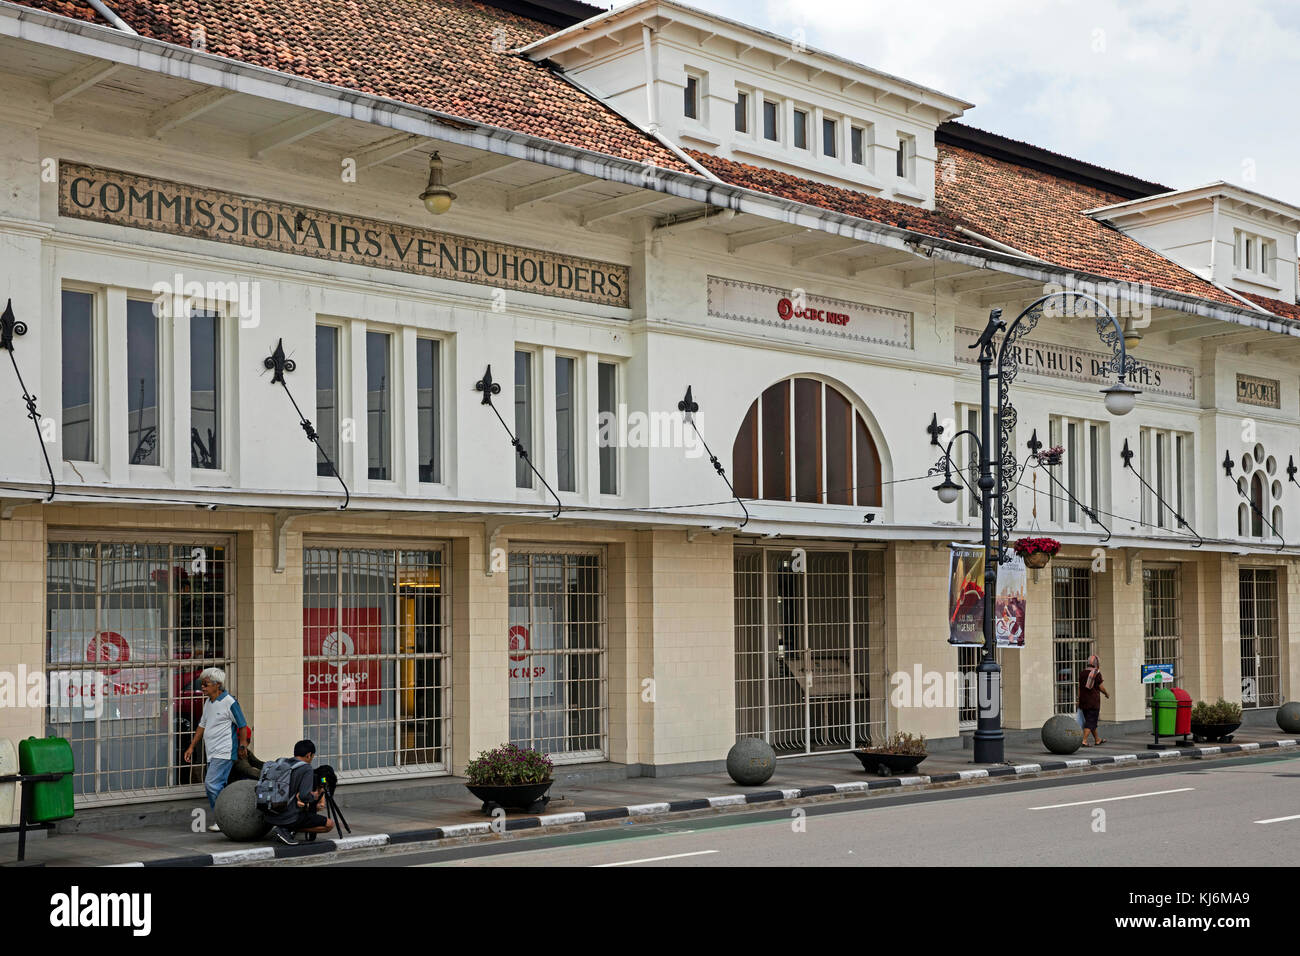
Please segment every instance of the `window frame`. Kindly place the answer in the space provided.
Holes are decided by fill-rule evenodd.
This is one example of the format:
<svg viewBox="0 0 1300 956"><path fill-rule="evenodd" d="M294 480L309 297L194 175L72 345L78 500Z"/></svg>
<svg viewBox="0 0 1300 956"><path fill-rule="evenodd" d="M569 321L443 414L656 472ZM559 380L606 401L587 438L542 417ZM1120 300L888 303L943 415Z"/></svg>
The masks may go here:
<svg viewBox="0 0 1300 956"><path fill-rule="evenodd" d="M514 435L531 457L535 456L534 437L537 433L537 360L541 353L541 349L521 348L517 343L514 348L513 379ZM516 490L535 490L533 471L521 456L516 455ZM528 425L528 434L524 435L519 427L520 417L520 388L525 399L524 417ZM526 355L527 382L521 386L519 382L519 358ZM520 484L522 479L527 484Z"/></svg>
<svg viewBox="0 0 1300 956"><path fill-rule="evenodd" d="M583 487L583 467L584 457L581 452L583 437L580 422L582 411L582 398L585 385L582 371L585 364L580 354L556 350L553 357L554 390L548 398L548 404L554 412L555 439L554 462L555 487L559 493L580 494ZM569 396L569 426L570 438L569 465L572 473L570 487L565 487L565 475L561 470L561 431L559 393L559 368L562 361L570 361L572 369Z"/></svg>
<svg viewBox="0 0 1300 956"><path fill-rule="evenodd" d="M106 297L103 287L66 281L60 284L60 318L59 322L60 350L59 360L60 394L59 448L61 458L82 465L102 465L105 430L104 416L107 403L104 399L106 392L106 358L103 338L107 320ZM65 437L67 422L67 411L63 397L63 385L65 377L64 357L67 346L63 325L63 298L65 294L86 295L90 300L90 328L91 356L88 364L91 381L89 394L90 408L87 418L90 431L89 452L91 457L85 459L67 455Z"/></svg>
<svg viewBox="0 0 1300 956"><path fill-rule="evenodd" d="M315 415L314 422L319 439L324 433L319 401L319 363L317 335L320 329L325 328L333 331L334 345L334 373L333 380L334 402L334 422L332 446L325 450L340 475L345 474L341 460L342 442L342 423L347 416L343 414L346 391L343 387L344 349L346 326L335 321L322 321L318 317L314 323L313 338L313 355L315 382ZM328 471L328 467L318 452L316 456L316 473L318 478L334 480L333 474Z"/></svg>
<svg viewBox="0 0 1300 956"><path fill-rule="evenodd" d="M416 434L416 479L418 485L445 485L445 429L443 425L445 408L446 377L444 373L445 338L441 336L417 333L415 340L415 366L413 370L415 391L414 423ZM427 342L433 345L431 393L432 397L431 420L432 424L431 449L433 460L430 479L421 477L424 459L421 449L421 441L424 436L421 420L420 389L420 366L421 344Z"/></svg>
<svg viewBox="0 0 1300 956"><path fill-rule="evenodd" d="M190 468L196 484L229 474L229 443L226 437L230 430L230 412L229 363L227 359L231 351L228 340L230 311L224 303L193 299L186 302L189 346L188 360L190 369L189 406L191 436L186 443L190 450ZM214 455L216 467L204 468L193 463L192 435L196 428L194 421L194 393L193 372L194 350L193 323L196 312L209 313L215 320L214 338L216 350L214 374L215 392L213 404L216 421L216 450Z"/></svg>
<svg viewBox="0 0 1300 956"><path fill-rule="evenodd" d="M774 101L764 97L761 104L762 117L762 137L765 141L779 143L781 142L781 110L779 101ZM769 108L771 112L771 134L768 133L768 120Z"/></svg>
<svg viewBox="0 0 1300 956"><path fill-rule="evenodd" d="M809 128L812 111L807 109L795 106L792 110L791 117L791 146L796 149L810 151Z"/></svg>
<svg viewBox="0 0 1300 956"><path fill-rule="evenodd" d="M173 420L173 403L169 401L174 373L169 368L168 356L171 342L167 310L159 307L160 297L146 293L127 291L125 305L125 335L126 343L125 370L127 374L127 419L125 423L127 461L130 469L156 469L166 472L173 446L171 437L165 423ZM138 303L148 307L155 323L155 385L156 391L155 424L157 463L134 463L134 450L131 446L131 348L131 303Z"/></svg>
<svg viewBox="0 0 1300 956"><path fill-rule="evenodd" d="M701 114L702 100L701 92L703 83L701 75L688 69L685 73L685 78L683 90L683 99L684 117L698 122L704 122Z"/></svg>
<svg viewBox="0 0 1300 956"><path fill-rule="evenodd" d="M399 463L397 433L397 418L394 397L398 392L395 372L398 367L400 331L377 324L362 323L365 348L363 371L363 391L366 396L366 442L365 473L367 481L396 483ZM371 452L375 438L375 430L371 424L370 391L371 372L370 351L370 338L372 334L385 336L387 340L386 354L387 358L387 371L385 391L389 398L387 412L388 422L386 439L388 454L385 469L387 474L384 478L371 475Z"/></svg>
<svg viewBox="0 0 1300 956"><path fill-rule="evenodd" d="M750 134L752 125L750 115L752 92L746 89L736 89L737 98L734 107L733 124L734 132Z"/></svg>
<svg viewBox="0 0 1300 956"><path fill-rule="evenodd" d="M597 358L597 427L596 431L598 466L599 493L603 496L618 497L622 495L623 486L621 468L623 456L619 454L618 435L619 410L622 381L622 362ZM600 445L599 416L608 412L612 415L611 424L612 428L611 443L607 445ZM610 408L606 410L602 393L604 371L610 368L612 377L610 401ZM611 490L606 490L607 477L612 485Z"/></svg>

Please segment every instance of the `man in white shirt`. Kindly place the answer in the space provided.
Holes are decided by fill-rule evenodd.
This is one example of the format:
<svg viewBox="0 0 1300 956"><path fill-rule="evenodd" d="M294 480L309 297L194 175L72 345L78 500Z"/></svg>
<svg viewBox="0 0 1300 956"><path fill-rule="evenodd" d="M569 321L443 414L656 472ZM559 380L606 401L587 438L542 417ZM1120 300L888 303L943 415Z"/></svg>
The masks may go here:
<svg viewBox="0 0 1300 956"><path fill-rule="evenodd" d="M210 667L203 670L200 676L200 687L208 699L204 705L201 719L193 740L183 755L184 762L190 763L195 749L201 741L206 741L205 749L208 760L205 787L211 808L215 809L217 796L226 785L237 756L244 756L247 752L247 739L250 735L247 722L236 699L224 689L226 674L221 668ZM214 822L207 829L212 832L219 832L219 826Z"/></svg>

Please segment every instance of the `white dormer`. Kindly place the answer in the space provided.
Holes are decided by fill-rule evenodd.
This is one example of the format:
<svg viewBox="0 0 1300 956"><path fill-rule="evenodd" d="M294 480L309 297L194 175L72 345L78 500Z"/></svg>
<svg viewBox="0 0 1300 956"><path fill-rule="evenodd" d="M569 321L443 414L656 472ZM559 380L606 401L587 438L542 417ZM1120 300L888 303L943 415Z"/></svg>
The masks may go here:
<svg viewBox="0 0 1300 956"><path fill-rule="evenodd" d="M523 48L529 58L549 61L576 83L636 123L680 146L928 208L934 208L935 129L939 124L962 115L972 104L804 45L800 36L783 37L667 0L641 0L576 25Z"/></svg>
<svg viewBox="0 0 1300 956"><path fill-rule="evenodd" d="M1215 284L1241 292L1248 292L1294 304L1297 300L1297 232L1300 228L1300 208L1224 182L1195 188L1169 192L1089 211L1088 215L1112 225L1175 262Z"/></svg>

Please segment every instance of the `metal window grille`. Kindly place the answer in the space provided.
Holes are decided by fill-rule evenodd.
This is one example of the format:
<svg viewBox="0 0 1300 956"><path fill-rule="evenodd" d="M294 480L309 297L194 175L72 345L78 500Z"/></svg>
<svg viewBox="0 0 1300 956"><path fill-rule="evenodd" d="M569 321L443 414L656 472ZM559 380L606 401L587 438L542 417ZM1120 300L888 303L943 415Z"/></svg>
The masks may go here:
<svg viewBox="0 0 1300 956"><path fill-rule="evenodd" d="M1182 686L1182 651L1180 627L1181 613L1180 575L1177 567L1144 567L1143 572L1144 624L1144 659L1146 664L1171 664L1175 675L1174 686ZM1147 685L1146 696L1148 709L1156 685Z"/></svg>
<svg viewBox="0 0 1300 956"><path fill-rule="evenodd" d="M1086 666L1088 658L1094 653L1094 624L1095 610L1090 568L1083 566L1061 565L1053 563L1054 681L1054 712L1060 714L1073 714L1077 708L1079 675Z"/></svg>
<svg viewBox="0 0 1300 956"><path fill-rule="evenodd" d="M977 669L983 654L983 648L975 646L958 646L958 671L960 678L959 689L959 730L976 729L978 718L978 687L976 677Z"/></svg>
<svg viewBox="0 0 1300 956"><path fill-rule="evenodd" d="M304 549L303 620L303 690L305 735L314 741L322 760L348 776L447 771L451 733L450 602L444 549L406 550L359 548L308 547Z"/></svg>
<svg viewBox="0 0 1300 956"><path fill-rule="evenodd" d="M1239 576L1240 608L1240 638L1242 705L1245 709L1280 705L1277 571L1273 569L1255 568L1241 568Z"/></svg>
<svg viewBox="0 0 1300 956"><path fill-rule="evenodd" d="M50 682L47 706L47 733L69 739L75 759L74 790L79 804L115 803L201 791L204 754L195 753L192 765L181 760L201 717L204 699L197 684L202 669L216 665L227 672L227 689L236 694L234 587L227 542L117 540L113 541L51 540L47 548L46 669Z"/></svg>
<svg viewBox="0 0 1300 956"><path fill-rule="evenodd" d="M879 551L806 549L806 571L795 571L791 549L739 548L735 557L736 735L762 737L782 756L844 750L884 738L886 677L884 668L883 557Z"/></svg>
<svg viewBox="0 0 1300 956"><path fill-rule="evenodd" d="M514 549L509 558L509 626L508 653L511 742L549 755L556 764L606 759L608 752L605 568L603 552L590 550L540 550Z"/></svg>

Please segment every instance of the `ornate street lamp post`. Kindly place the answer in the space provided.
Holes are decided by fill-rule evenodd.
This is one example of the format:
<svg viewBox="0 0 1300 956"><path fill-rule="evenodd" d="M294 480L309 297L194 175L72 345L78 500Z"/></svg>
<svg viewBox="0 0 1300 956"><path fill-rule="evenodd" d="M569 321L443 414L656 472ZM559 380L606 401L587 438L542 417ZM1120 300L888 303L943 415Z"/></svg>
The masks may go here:
<svg viewBox="0 0 1300 956"><path fill-rule="evenodd" d="M1006 560L1007 538L1015 527L1018 515L1011 489L1019 467L1009 441L1018 416L1008 394L1019 369L1018 341L1028 335L1042 318L1047 301L1061 297L1077 311L1079 303L1089 303L1095 307L1098 337L1112 349L1112 358L1102 366L1101 372L1115 371L1118 383L1102 389L1106 410L1117 417L1131 412L1140 390L1125 381L1140 368L1127 354L1124 328L1106 306L1092 296L1064 290L1040 297L1017 316L1009 326L1001 319L1001 309L991 310L987 326L971 348L978 348L981 377L980 436L966 429L951 437L935 470L942 467L946 479L934 489L943 504L955 503L961 487L952 480L951 449L957 438L968 434L978 448L981 537L984 552L983 653L977 669L978 719L974 739L974 762L992 764L1004 760L1004 736L1001 725L1001 671L993 653L996 645L994 619L998 566ZM991 400L991 382L996 378L998 386L996 409ZM998 438L996 451L991 446L991 430L996 427ZM994 338L1003 332L1000 342Z"/></svg>

